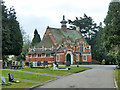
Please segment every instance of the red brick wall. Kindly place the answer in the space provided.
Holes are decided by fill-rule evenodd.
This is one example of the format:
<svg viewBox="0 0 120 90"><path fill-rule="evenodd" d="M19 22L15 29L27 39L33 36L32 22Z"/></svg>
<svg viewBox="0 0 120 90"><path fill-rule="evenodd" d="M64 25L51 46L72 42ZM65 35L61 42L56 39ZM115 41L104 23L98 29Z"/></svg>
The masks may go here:
<svg viewBox="0 0 120 90"><path fill-rule="evenodd" d="M61 54L59 56L60 61L65 61L65 55Z"/></svg>
<svg viewBox="0 0 120 90"><path fill-rule="evenodd" d="M91 59L91 55L87 55L87 61L93 61Z"/></svg>
<svg viewBox="0 0 120 90"><path fill-rule="evenodd" d="M75 61L76 60L76 56L74 54L73 56L73 61Z"/></svg>

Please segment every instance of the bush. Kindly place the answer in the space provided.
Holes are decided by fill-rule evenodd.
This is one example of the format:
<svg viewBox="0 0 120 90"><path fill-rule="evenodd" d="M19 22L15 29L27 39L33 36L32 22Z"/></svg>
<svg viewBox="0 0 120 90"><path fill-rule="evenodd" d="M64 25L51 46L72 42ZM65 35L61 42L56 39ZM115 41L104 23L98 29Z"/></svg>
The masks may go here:
<svg viewBox="0 0 120 90"><path fill-rule="evenodd" d="M103 66L105 63L105 59L103 59L102 62Z"/></svg>

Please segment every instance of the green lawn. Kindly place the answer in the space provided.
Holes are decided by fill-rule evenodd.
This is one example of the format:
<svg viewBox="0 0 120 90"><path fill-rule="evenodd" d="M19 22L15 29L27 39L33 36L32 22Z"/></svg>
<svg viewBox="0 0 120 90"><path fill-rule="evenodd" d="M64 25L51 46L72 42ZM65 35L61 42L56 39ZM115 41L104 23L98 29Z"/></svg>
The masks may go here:
<svg viewBox="0 0 120 90"><path fill-rule="evenodd" d="M38 85L40 83L36 83L24 81L18 80L21 82L17 83L12 83L12 85L2 85L2 88L30 88L32 86ZM6 82L8 82L8 78L6 78Z"/></svg>
<svg viewBox="0 0 120 90"><path fill-rule="evenodd" d="M24 69L15 69L13 70L18 70L32 72L39 73L43 73L47 74L56 75L62 76L67 75L73 73L75 73L86 70L91 69L90 67L81 67L71 66L71 70L64 71L62 70L49 70L53 68L49 67L44 69L40 69L27 67ZM62 67L63 68L68 68L66 67ZM61 67L60 67L60 68L61 68Z"/></svg>
<svg viewBox="0 0 120 90"><path fill-rule="evenodd" d="M26 71L30 72L43 73L54 75L57 75L62 76L70 74L75 73L86 70L90 69L92 68L86 67L79 67L71 66L71 70L64 71L56 70L49 70L52 68L50 67L44 69L40 69L27 67L24 69L13 69L15 70L19 70ZM42 75L33 74L21 72L13 71L6 70L2 70L2 76L7 77L8 77L8 73L13 73L14 78L24 79L34 81L41 82L45 82L49 80L55 79L58 77L53 77ZM33 86L38 84L39 83L35 83L24 81L20 81L20 83L11 83L13 84L9 86L5 85L1 86L4 88L29 88ZM8 82L8 78L6 78L6 82ZM63 67L66 68L68 67Z"/></svg>
<svg viewBox="0 0 120 90"><path fill-rule="evenodd" d="M24 79L29 80L41 82L45 82L49 80L55 79L56 77L45 76L43 75L31 74L22 72L12 71L6 70L2 70L2 76L7 77L8 77L8 73L13 73L14 78Z"/></svg>
<svg viewBox="0 0 120 90"><path fill-rule="evenodd" d="M115 77L119 90L120 90L120 69L116 69L115 72Z"/></svg>

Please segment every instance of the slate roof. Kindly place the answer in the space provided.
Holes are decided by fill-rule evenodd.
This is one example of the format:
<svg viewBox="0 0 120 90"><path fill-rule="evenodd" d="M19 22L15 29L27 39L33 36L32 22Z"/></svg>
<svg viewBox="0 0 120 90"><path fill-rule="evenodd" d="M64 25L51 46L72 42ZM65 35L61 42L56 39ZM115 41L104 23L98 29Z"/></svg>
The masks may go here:
<svg viewBox="0 0 120 90"><path fill-rule="evenodd" d="M58 44L61 44L67 40L68 36L70 37L70 40L74 43L81 40L82 36L81 33L75 30L68 30L67 28L67 32L64 32L63 30L56 28L50 28L49 26L49 29L54 38ZM41 48L42 46L47 47L52 47L53 44L54 46L54 44L49 35L47 34L45 38L35 47L37 48ZM88 45L88 44L84 38L83 38L87 45Z"/></svg>
<svg viewBox="0 0 120 90"><path fill-rule="evenodd" d="M57 43L61 44L65 41L67 40L68 36L69 36L72 42L75 43L76 40L80 40L82 36L81 37L81 33L75 30L67 30L67 32L62 31L64 30L54 28L50 28L49 27L50 31L57 42Z"/></svg>
<svg viewBox="0 0 120 90"><path fill-rule="evenodd" d="M49 35L47 34L45 38L35 47L38 48L42 48L42 46L46 47L47 48L52 47L53 44L54 46L54 44Z"/></svg>

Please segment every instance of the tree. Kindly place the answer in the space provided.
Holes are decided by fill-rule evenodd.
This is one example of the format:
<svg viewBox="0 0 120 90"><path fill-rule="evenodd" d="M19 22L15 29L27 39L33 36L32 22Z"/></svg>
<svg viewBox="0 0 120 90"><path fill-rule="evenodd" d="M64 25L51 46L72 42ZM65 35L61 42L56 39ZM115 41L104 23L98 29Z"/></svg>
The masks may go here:
<svg viewBox="0 0 120 90"><path fill-rule="evenodd" d="M74 29L77 27L81 28L80 29L80 31L85 39L87 40L89 44L91 44L90 40L92 40L94 38L98 28L97 24L95 23L94 22L92 18L87 16L85 13L84 16L79 18L79 20L76 16L76 20L73 21L69 20L68 19L69 24L75 25L73 26L69 26Z"/></svg>
<svg viewBox="0 0 120 90"><path fill-rule="evenodd" d="M21 32L19 22L15 19L17 19L15 10L12 6L9 11L6 6L5 7L4 2L2 2L2 52L3 56L6 55L19 55L22 51L23 41Z"/></svg>
<svg viewBox="0 0 120 90"><path fill-rule="evenodd" d="M25 31L21 28L22 32L23 39L23 43L24 41L22 51L20 55L18 56L17 57L18 62L20 60L25 60L26 58L26 54L27 54L30 47L31 43L29 39L29 35L27 35Z"/></svg>
<svg viewBox="0 0 120 90"><path fill-rule="evenodd" d="M111 56L116 59L117 62L120 67L120 32L119 34L120 30L120 4L119 0L117 1L119 2L114 2L114 0L110 3L108 12L106 18L104 20L105 25L104 29L104 33L103 36L104 46L109 56Z"/></svg>
<svg viewBox="0 0 120 90"><path fill-rule="evenodd" d="M37 29L35 29L34 34L34 38L32 40L32 44L31 42L32 47L36 46L41 40L40 35L38 33Z"/></svg>
<svg viewBox="0 0 120 90"><path fill-rule="evenodd" d="M88 17L85 13L84 16L79 18L79 20L76 16L76 21L75 19L74 21L68 20L69 24L73 25L69 27L73 29L76 29L76 27L79 27L80 30L79 30L84 38L86 39L89 45L91 45L92 53L92 58L94 58L96 54L94 51L94 45L96 41L95 40L98 32L98 28L97 24L93 21L92 17Z"/></svg>

